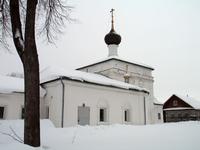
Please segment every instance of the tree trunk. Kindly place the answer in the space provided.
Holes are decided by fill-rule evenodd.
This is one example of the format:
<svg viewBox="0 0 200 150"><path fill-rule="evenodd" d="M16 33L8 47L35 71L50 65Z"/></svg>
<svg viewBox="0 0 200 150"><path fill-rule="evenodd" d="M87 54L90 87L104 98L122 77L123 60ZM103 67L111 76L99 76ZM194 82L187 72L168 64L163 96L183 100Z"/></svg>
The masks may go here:
<svg viewBox="0 0 200 150"><path fill-rule="evenodd" d="M25 95L25 100L24 104L25 108L24 127L24 143L35 147L39 147L40 145L40 96L39 91L39 63L36 44L35 39L35 18L36 12L37 0L27 0L26 18L25 25L25 38L23 41L22 28L20 18L19 4L19 0L10 0L10 10L12 30L14 44L23 64L24 69L24 73Z"/></svg>
<svg viewBox="0 0 200 150"><path fill-rule="evenodd" d="M26 57L24 60L24 73L25 79L24 77L25 83L25 109L24 128L24 143L35 147L40 146L40 115L39 108L40 110L39 103L40 105L39 94L39 65L37 53L31 52L32 55L24 56ZM31 46L28 47L31 48Z"/></svg>
<svg viewBox="0 0 200 150"><path fill-rule="evenodd" d="M36 12L37 0L27 0L27 11L26 15L25 36L25 44L23 56L22 58L24 67L25 93L25 116L24 125L25 123L24 130L24 143L32 146L36 147L40 146L40 107L39 80L39 63L36 44L35 39L35 16Z"/></svg>

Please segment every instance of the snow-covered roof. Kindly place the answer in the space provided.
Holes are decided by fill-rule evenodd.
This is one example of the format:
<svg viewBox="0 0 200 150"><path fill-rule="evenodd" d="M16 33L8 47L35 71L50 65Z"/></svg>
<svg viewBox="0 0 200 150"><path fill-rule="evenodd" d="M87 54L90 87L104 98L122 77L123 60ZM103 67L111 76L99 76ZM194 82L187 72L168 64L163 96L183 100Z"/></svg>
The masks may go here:
<svg viewBox="0 0 200 150"><path fill-rule="evenodd" d="M15 77L7 76L0 75L0 93L5 93L3 94L7 93L22 92L23 94L24 90L24 80L23 78L19 78ZM43 97L45 95L46 91L44 89L40 87L40 96Z"/></svg>
<svg viewBox="0 0 200 150"><path fill-rule="evenodd" d="M191 106L196 109L200 109L200 100L197 100L193 98L188 96L184 96L175 94L175 96L176 96L181 99L185 102Z"/></svg>
<svg viewBox="0 0 200 150"><path fill-rule="evenodd" d="M87 67L92 66L96 64L98 64L106 61L113 60L117 60L128 63L138 66L146 68L153 70L154 70L154 68L148 65L141 63L130 60L126 59L128 58L124 58L117 56L109 56L109 57L102 59L99 60L95 62L88 65L83 66L77 69L77 70L82 69Z"/></svg>
<svg viewBox="0 0 200 150"><path fill-rule="evenodd" d="M153 104L159 105L163 105L163 103L159 101L155 98L154 98L153 102L155 103Z"/></svg>
<svg viewBox="0 0 200 150"><path fill-rule="evenodd" d="M0 75L0 93L5 93L20 92L24 92L24 87L23 80L22 78L18 78L7 76Z"/></svg>
<svg viewBox="0 0 200 150"><path fill-rule="evenodd" d="M166 108L162 110L188 110L193 108L183 107L175 107L173 108Z"/></svg>
<svg viewBox="0 0 200 150"><path fill-rule="evenodd" d="M61 78L61 77L65 77L72 80L77 80L77 81L93 83L101 85L108 86L125 89L129 90L133 90L145 92L149 92L146 89L130 84L115 80L109 78L102 75L97 74L93 73L89 73L81 71L75 70L64 70L64 69L52 66L51 66L42 70L40 74L41 74L41 83L49 82L50 81Z"/></svg>

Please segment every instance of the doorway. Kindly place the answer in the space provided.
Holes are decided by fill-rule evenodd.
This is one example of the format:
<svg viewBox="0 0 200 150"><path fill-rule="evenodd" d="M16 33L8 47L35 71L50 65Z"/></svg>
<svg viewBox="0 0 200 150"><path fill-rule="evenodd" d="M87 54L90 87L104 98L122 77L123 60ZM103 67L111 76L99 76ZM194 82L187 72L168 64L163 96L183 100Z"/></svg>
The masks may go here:
<svg viewBox="0 0 200 150"><path fill-rule="evenodd" d="M90 123L90 107L83 106L79 106L78 109L78 124L81 125L89 125Z"/></svg>

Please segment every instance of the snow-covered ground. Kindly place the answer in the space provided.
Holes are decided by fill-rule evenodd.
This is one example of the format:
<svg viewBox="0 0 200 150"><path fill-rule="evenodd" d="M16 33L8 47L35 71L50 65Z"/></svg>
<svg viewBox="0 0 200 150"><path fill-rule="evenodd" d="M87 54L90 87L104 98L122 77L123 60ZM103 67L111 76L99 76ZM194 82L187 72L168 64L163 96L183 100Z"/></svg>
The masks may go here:
<svg viewBox="0 0 200 150"><path fill-rule="evenodd" d="M41 142L42 147L36 149L53 150L200 150L200 122L189 122L173 123L141 126L125 125L94 126L78 126L67 128L55 128L49 120L41 120ZM34 148L21 144L12 138L22 139L23 131L23 121L18 120L16 121L0 121L0 150L34 150ZM4 134L7 133L13 136L13 137ZM18 134L19 138L15 136Z"/></svg>

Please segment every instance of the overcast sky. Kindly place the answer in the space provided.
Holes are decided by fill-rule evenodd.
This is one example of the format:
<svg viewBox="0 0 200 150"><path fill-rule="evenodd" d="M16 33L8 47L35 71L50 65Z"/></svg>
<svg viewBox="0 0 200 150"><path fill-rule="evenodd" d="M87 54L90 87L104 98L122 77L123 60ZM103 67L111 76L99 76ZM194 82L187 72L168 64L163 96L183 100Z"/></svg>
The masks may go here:
<svg viewBox="0 0 200 150"><path fill-rule="evenodd" d="M104 42L104 36L110 31L110 14L109 12L111 8L115 8L115 29L122 37L122 41L119 47L119 56L123 57L149 65L155 68L153 74L155 82L154 87L157 100L164 101L174 93L184 95L188 95L195 98L200 99L200 24L200 0L113 0L68 0L68 4L69 4L75 7L71 15L71 16L79 21L72 23L67 23L66 29L64 34L59 36L59 40L56 41L56 45L49 45L38 38L37 40L40 62L40 68L43 68L47 66L54 65L65 68L74 69L81 66L89 64L103 58L107 57L108 51L106 44ZM9 72L18 72L22 71L22 67L14 48L11 54L4 50L0 52L0 73L5 74Z"/></svg>

